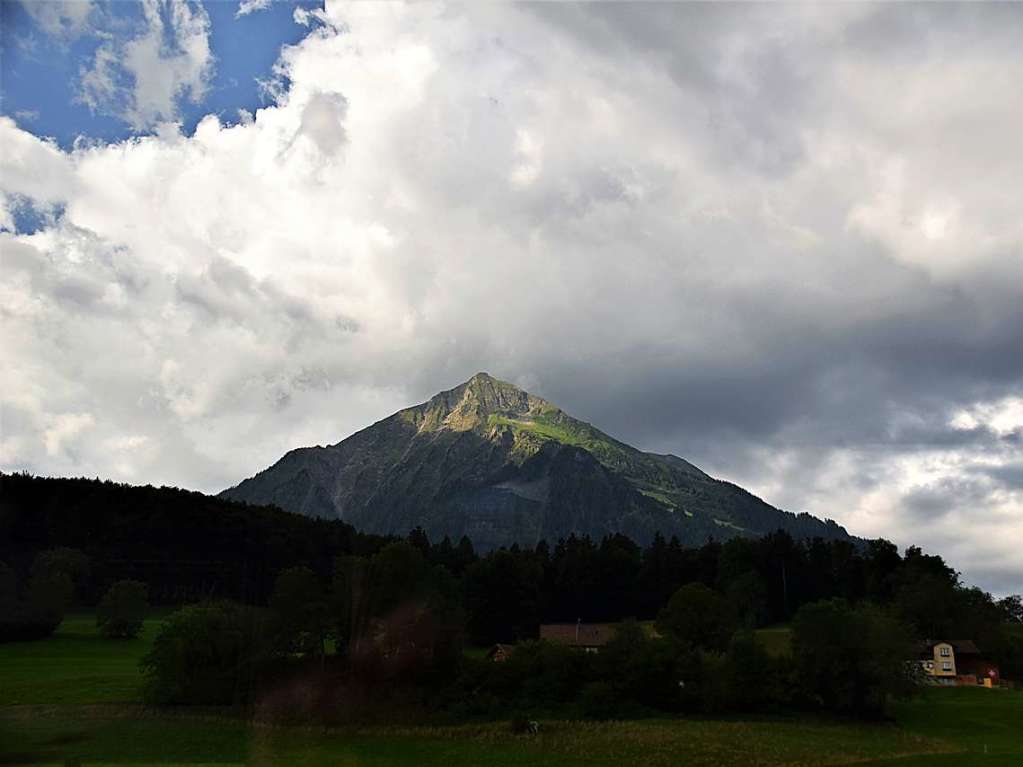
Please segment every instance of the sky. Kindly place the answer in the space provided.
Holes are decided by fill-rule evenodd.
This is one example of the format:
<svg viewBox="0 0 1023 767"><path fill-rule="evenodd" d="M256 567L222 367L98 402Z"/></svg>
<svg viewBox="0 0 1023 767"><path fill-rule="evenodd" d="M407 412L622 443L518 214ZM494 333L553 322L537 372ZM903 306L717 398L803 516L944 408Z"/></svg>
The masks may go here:
<svg viewBox="0 0 1023 767"><path fill-rule="evenodd" d="M972 583L1001 594L1023 591L1023 46L1023 4L639 5L220 2L19 2L3 1L0 101L0 469L219 491L266 467L294 446L328 444L483 370L509 380L639 448L677 454L783 508L835 519L854 533L940 553Z"/></svg>

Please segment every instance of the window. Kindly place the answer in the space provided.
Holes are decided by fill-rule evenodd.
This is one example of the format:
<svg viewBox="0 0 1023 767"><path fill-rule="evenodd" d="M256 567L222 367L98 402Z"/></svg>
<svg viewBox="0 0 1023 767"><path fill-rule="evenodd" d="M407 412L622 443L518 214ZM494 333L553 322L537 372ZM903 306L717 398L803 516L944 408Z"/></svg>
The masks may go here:
<svg viewBox="0 0 1023 767"><path fill-rule="evenodd" d="M950 671L952 670L952 666L951 662L947 661L943 661L945 662L942 662L942 670L945 671Z"/></svg>
<svg viewBox="0 0 1023 767"><path fill-rule="evenodd" d="M951 655L951 651L948 646L944 646L940 648L940 655L943 657L948 657Z"/></svg>

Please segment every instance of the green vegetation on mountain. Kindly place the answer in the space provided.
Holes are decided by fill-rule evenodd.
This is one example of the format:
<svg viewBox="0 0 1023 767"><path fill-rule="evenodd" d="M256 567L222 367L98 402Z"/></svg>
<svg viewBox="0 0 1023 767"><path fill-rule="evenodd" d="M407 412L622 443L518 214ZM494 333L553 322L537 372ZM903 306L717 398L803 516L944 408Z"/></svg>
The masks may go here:
<svg viewBox="0 0 1023 767"><path fill-rule="evenodd" d="M743 535L759 535L782 528L797 537L848 538L847 533L833 522L780 511L733 484L716 480L678 456L649 454L616 440L543 399L481 372L463 384L383 420L332 446L294 449L274 465L221 495L254 504L271 504L309 516L344 520L369 533L399 533L422 526L432 539L470 537L479 548L487 549L515 543L531 545L542 539L554 541L574 533L595 537L620 532L646 543L658 532L691 544Z"/></svg>

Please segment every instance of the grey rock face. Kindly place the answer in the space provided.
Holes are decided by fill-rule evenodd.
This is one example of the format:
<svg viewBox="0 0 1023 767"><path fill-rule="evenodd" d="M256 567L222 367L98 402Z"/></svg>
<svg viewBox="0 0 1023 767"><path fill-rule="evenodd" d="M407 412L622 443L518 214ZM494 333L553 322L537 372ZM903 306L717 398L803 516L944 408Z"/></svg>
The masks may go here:
<svg viewBox="0 0 1023 767"><path fill-rule="evenodd" d="M690 544L742 535L756 536L782 529L797 537L849 538L846 531L833 522L778 510L733 484L716 480L678 456L645 453L611 438L585 422L574 419L550 403L481 372L468 381L417 406L402 410L332 446L294 449L269 468L220 494L225 497L255 504L272 504L303 515L341 519L366 532L404 534L419 525L435 540L466 535L482 550L515 543L530 546L543 539L553 542L572 533L596 538L619 531L645 544L658 532Z"/></svg>

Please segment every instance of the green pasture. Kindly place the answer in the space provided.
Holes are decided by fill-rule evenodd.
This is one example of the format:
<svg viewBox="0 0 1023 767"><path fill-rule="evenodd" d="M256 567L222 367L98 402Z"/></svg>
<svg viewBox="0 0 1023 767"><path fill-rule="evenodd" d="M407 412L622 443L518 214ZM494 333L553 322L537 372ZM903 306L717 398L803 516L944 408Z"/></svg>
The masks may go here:
<svg viewBox="0 0 1023 767"><path fill-rule="evenodd" d="M1023 693L977 689L931 689L915 700L895 705L893 723L860 723L799 716L716 719L654 719L619 722L543 721L538 736L514 735L505 722L438 727L289 727L254 724L220 710L148 709L138 704L139 660L155 633L158 620L147 621L143 636L136 640L104 640L96 633L91 616L69 617L52 638L36 642L0 645L0 764L322 764L373 767L380 765L607 765L743 765L747 767L872 764L906 767L996 767L1023 764Z"/></svg>
<svg viewBox="0 0 1023 767"><path fill-rule="evenodd" d="M787 626L777 626L758 629L755 632L757 638L769 655L773 657L778 657L790 655L792 651L792 635L791 628Z"/></svg>
<svg viewBox="0 0 1023 767"><path fill-rule="evenodd" d="M98 635L93 614L74 614L65 618L55 635L45 640L0 644L0 705L43 704L83 704L131 702L139 700L138 689L142 679L138 663L155 635L160 622L158 618L146 620L140 637L136 639L108 640Z"/></svg>

